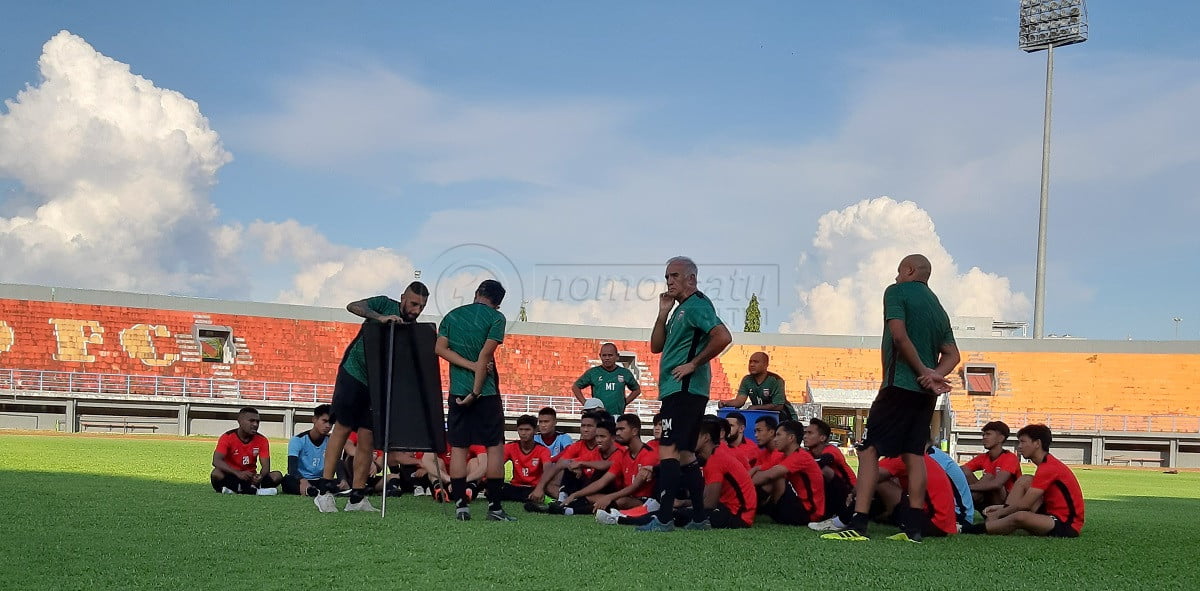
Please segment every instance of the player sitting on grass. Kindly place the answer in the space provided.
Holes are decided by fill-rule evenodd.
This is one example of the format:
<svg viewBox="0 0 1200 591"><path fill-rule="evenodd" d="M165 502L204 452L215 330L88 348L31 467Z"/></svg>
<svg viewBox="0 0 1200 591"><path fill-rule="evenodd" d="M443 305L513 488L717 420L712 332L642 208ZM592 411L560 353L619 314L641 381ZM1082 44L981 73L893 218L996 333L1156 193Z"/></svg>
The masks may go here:
<svg viewBox="0 0 1200 591"><path fill-rule="evenodd" d="M804 429L803 445L814 458L821 469L825 488L825 510L826 520L809 524L810 528L816 531L839 531L846 528L849 519L853 512L853 495L857 481L855 473L849 466L844 456L837 446L829 443L832 432L831 427L821 419L813 418Z"/></svg>
<svg viewBox="0 0 1200 591"><path fill-rule="evenodd" d="M1004 504L1007 496L1022 473L1018 456L1003 447L1011 432L1008 425L1000 421L992 421L982 426L982 441L986 451L972 459L962 467L962 471L966 476L975 504L983 507L999 504ZM975 473L982 470L982 475L977 477Z"/></svg>
<svg viewBox="0 0 1200 591"><path fill-rule="evenodd" d="M566 460L562 462L564 466L563 489L566 495L561 502L552 503L548 511L553 514L590 514L594 512L596 502L607 494L615 491L618 486L620 470L612 471L612 467L621 465L621 455L627 453L624 448L615 441L616 426L610 415L602 411L597 416L594 430L595 452L594 458L589 460Z"/></svg>
<svg viewBox="0 0 1200 591"><path fill-rule="evenodd" d="M657 508L657 501L653 501L654 487L654 469L659 463L657 454L643 443L640 435L641 423L639 417L633 414L623 414L615 423L615 441L625 449L614 455L610 469L593 487L609 480L619 490L606 494L600 494L591 500L598 511L609 509L625 510L646 505L649 500L652 508Z"/></svg>
<svg viewBox="0 0 1200 591"><path fill-rule="evenodd" d="M331 405L322 403L313 410L312 428L295 436L288 442L287 473L282 480L282 489L285 494L316 496L320 492L316 486L316 481L322 477L328 436L334 426L331 420ZM339 489L348 491L349 485L344 478L338 484Z"/></svg>
<svg viewBox="0 0 1200 591"><path fill-rule="evenodd" d="M568 492L563 492L564 479L570 481L574 478L575 490L587 485L587 481L580 486L575 473L584 474L590 478L594 470L584 470L578 467L578 462L589 462L598 458L595 439L595 429L599 416L606 413L590 410L584 412L580 420L580 439L565 448L561 454L552 458L552 463L544 472L530 498L535 504L525 506L527 510L533 511L545 509L541 499L548 493L557 500L565 499ZM573 474L569 478L566 474Z"/></svg>
<svg viewBox="0 0 1200 591"><path fill-rule="evenodd" d="M1049 452L1053 435L1048 427L1039 424L1027 426L1018 431L1018 452L1037 466L1035 474L1022 476L1009 494L1005 505L991 505L983 510L986 522L962 529L965 533L981 533L1005 535L1020 529L1034 535L1054 537L1078 537L1084 525L1085 506L1080 486L1072 471Z"/></svg>
<svg viewBox="0 0 1200 591"><path fill-rule="evenodd" d="M768 416L763 416L756 419L755 433L758 449L757 457L751 465L750 473L753 477L756 473L773 466L783 459L783 454L775 448L774 441L777 431L777 422L775 418Z"/></svg>
<svg viewBox="0 0 1200 591"><path fill-rule="evenodd" d="M918 510L912 507L909 498L908 468L904 459L899 457L880 459L878 476L879 482L875 489L875 496L882 503L883 512L875 517L881 521L888 518L904 531L887 538L893 540L920 543L920 539L905 533L911 531L913 523L921 523L920 534L925 537L940 537L958 533L958 527L953 486L947 474L935 460L926 453L924 457L926 478L926 499L920 514L914 515Z"/></svg>
<svg viewBox="0 0 1200 591"><path fill-rule="evenodd" d="M729 426L729 432L726 441L730 450L743 460L748 468L756 461L759 450L756 444L745 437L745 431L747 427L745 416L741 412L733 411L728 414L725 419Z"/></svg>
<svg viewBox="0 0 1200 591"><path fill-rule="evenodd" d="M260 418L258 411L250 406L240 410L237 416L238 427L225 432L218 440L212 459L213 470L210 476L212 486L215 491L230 494L257 494L264 495L277 494L276 490L283 478L280 472L270 470L269 441L258 433ZM261 470L255 471L261 465Z"/></svg>
<svg viewBox="0 0 1200 591"><path fill-rule="evenodd" d="M522 415L517 419L516 428L518 440L506 444L504 449L505 461L513 464L512 480L504 484L501 495L503 500L510 501L528 502L551 459L550 449L534 442L537 419L531 415Z"/></svg>
<svg viewBox="0 0 1200 591"><path fill-rule="evenodd" d="M934 445L931 438L928 443L928 456L936 462L948 476L953 486L952 492L954 497L957 522L963 527L974 523L975 508L967 479L963 471L949 454Z"/></svg>
<svg viewBox="0 0 1200 591"><path fill-rule="evenodd" d="M790 525L806 525L810 522L822 519L825 510L824 481L821 469L808 451L801 446L803 428L798 421L784 421L778 425L772 444L785 456L776 464L757 471L753 477L753 482L765 491L767 498L767 505L761 508L778 523Z"/></svg>
<svg viewBox="0 0 1200 591"><path fill-rule="evenodd" d="M701 422L696 447L697 456L704 461L703 475L704 479L703 506L708 508L707 519L713 529L733 529L750 527L753 523L757 506L754 486L743 462L724 443L724 438L721 434L724 420L708 414ZM640 516L631 516L615 511L597 513L597 521L606 524L643 525L653 520L653 515L648 513ZM689 507L676 507L674 526L685 527L692 522L693 509Z"/></svg>

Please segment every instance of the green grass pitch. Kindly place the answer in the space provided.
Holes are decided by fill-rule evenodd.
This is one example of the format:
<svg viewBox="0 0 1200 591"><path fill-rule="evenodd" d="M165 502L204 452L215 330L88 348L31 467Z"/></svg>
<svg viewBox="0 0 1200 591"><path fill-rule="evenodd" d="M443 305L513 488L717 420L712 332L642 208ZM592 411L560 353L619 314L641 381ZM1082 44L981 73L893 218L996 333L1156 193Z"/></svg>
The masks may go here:
<svg viewBox="0 0 1200 591"><path fill-rule="evenodd" d="M389 500L387 517L354 513L318 514L309 498L221 495L213 492L206 481L214 440L58 435L0 434L0 511L6 531L0 542L0 587L7 589L391 589L756 589L763 588L866 589L1065 588L1084 589L1200 589L1195 552L1200 546L1200 473L1075 467L1088 502L1084 536L1075 540L959 536L912 545L882 539L895 529L876 526L870 543L823 542L809 529L776 526L764 517L750 530L641 534L622 526L601 526L588 517L528 515L515 504L508 509L521 520L516 523L485 522L482 502L475 506L476 521L458 523L427 497ZM285 442L273 441L276 468L286 468Z"/></svg>

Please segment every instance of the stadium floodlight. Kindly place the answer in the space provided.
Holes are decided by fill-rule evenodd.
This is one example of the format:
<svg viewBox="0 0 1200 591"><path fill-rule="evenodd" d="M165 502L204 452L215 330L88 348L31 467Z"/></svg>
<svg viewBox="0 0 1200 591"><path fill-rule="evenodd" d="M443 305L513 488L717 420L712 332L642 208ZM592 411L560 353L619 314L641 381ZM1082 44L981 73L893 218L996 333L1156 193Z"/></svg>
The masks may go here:
<svg viewBox="0 0 1200 591"><path fill-rule="evenodd" d="M1044 332L1045 275L1051 117L1054 47L1083 43L1088 37L1087 13L1084 0L1020 0L1019 11L1019 47L1029 53L1046 50L1047 54L1040 206L1035 289L1033 339L1041 339Z"/></svg>

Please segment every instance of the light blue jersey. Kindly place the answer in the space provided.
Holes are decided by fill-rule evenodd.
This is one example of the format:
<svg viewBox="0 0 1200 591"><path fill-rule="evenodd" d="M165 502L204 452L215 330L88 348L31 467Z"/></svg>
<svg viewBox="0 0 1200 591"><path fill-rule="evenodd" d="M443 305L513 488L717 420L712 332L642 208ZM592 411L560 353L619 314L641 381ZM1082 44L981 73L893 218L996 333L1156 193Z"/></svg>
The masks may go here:
<svg viewBox="0 0 1200 591"><path fill-rule="evenodd" d="M944 470L950 478L955 489L956 503L956 512L959 523L969 524L974 522L974 508L972 495L965 475L962 470L950 455L935 447L929 447L929 454Z"/></svg>
<svg viewBox="0 0 1200 591"><path fill-rule="evenodd" d="M295 436L289 441L288 450L288 456L294 456L298 458L298 468L299 476L307 480L319 479L323 476L325 451L327 447L328 437L323 437L319 445L313 443L308 430Z"/></svg>
<svg viewBox="0 0 1200 591"><path fill-rule="evenodd" d="M535 434L533 440L544 447L549 448L552 457L556 457L565 449L573 443L573 439L568 434L560 432L556 432L556 437L552 443L548 444L545 443L541 434Z"/></svg>

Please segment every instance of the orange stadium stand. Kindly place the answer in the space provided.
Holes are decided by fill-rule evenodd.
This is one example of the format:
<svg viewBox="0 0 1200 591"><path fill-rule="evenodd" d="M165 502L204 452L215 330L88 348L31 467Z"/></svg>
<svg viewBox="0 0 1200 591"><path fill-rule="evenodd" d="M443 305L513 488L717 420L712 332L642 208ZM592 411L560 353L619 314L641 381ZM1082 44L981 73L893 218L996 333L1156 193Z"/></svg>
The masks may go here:
<svg viewBox="0 0 1200 591"><path fill-rule="evenodd" d="M841 380L878 382L879 363L879 350L865 349L815 347L795 347L733 344L720 358L728 376L731 391L735 392L742 379L746 375L749 358L755 352L765 352L769 357L769 370L781 376L786 383L788 400L794 403L809 402L806 397L806 384L808 380Z"/></svg>

